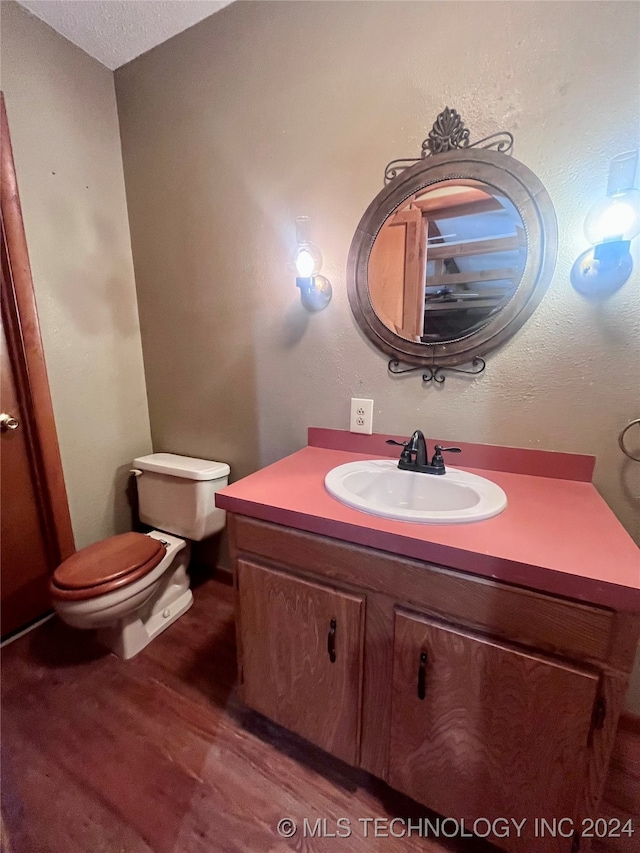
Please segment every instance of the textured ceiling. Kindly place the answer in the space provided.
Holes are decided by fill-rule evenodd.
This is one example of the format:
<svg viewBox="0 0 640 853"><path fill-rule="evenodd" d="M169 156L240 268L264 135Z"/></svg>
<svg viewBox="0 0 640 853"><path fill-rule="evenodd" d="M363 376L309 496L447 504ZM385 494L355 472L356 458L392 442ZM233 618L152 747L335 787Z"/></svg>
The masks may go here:
<svg viewBox="0 0 640 853"><path fill-rule="evenodd" d="M117 68L205 18L229 4L233 0L17 0L20 4L87 53L112 70Z"/></svg>

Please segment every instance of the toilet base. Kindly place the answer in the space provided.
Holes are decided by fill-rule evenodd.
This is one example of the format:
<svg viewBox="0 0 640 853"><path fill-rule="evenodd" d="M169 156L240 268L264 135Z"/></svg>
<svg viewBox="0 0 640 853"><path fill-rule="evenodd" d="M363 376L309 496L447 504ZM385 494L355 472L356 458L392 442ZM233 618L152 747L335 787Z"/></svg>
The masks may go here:
<svg viewBox="0 0 640 853"><path fill-rule="evenodd" d="M132 658L145 648L151 641L187 611L193 603L193 594L189 588L172 603L159 612L155 612L145 621L135 614L112 627L98 629L97 634L98 640L117 655L126 660Z"/></svg>
<svg viewBox="0 0 640 853"><path fill-rule="evenodd" d="M112 625L97 629L97 637L100 642L120 657L126 660L130 659L141 651L157 636L172 624L190 608L193 602L187 571L190 553L189 545L185 543L174 558L174 562L163 578L152 596L143 606L124 616ZM150 535L156 538L170 538L154 530Z"/></svg>

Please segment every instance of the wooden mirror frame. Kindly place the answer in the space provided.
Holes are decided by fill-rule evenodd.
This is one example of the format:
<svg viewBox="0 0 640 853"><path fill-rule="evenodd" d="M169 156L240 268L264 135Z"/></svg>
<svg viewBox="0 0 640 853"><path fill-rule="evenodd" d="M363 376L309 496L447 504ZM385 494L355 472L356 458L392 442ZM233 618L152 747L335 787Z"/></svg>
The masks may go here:
<svg viewBox="0 0 640 853"><path fill-rule="evenodd" d="M541 182L531 170L510 156L499 151L459 148L448 152L423 158L393 178L369 205L356 230L349 252L347 274L348 296L352 312L361 330L374 345L392 358L404 363L428 367L460 365L497 348L517 332L537 308L551 280L557 256L558 230L553 203ZM524 226L527 248L526 262L518 287L513 297L497 315L476 331L451 341L428 343L410 341L391 331L377 316L370 299L368 281L368 263L375 238L387 219L406 199L443 181L454 179L473 180L487 185L508 198L518 210Z"/></svg>

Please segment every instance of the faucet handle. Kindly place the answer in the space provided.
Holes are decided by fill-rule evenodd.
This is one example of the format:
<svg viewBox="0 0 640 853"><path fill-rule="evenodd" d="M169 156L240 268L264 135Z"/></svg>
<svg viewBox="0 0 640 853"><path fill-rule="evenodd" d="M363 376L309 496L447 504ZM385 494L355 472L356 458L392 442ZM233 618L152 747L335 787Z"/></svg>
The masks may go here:
<svg viewBox="0 0 640 853"><path fill-rule="evenodd" d="M407 447L410 442L410 439L406 442L399 442L395 440L391 439L387 439L385 444L399 446L405 448Z"/></svg>
<svg viewBox="0 0 640 853"><path fill-rule="evenodd" d="M385 442L390 445L398 446L403 448L402 452L400 455L400 462L409 463L412 461L412 455L415 451L412 446L412 439L408 439L407 442L400 442L390 439Z"/></svg>
<svg viewBox="0 0 640 853"><path fill-rule="evenodd" d="M441 445L437 444L435 446L435 452L431 461L432 468L440 469L439 471L433 473L445 473L444 461L442 455L443 452L448 452L459 453L463 451L458 447L452 447L446 448Z"/></svg>

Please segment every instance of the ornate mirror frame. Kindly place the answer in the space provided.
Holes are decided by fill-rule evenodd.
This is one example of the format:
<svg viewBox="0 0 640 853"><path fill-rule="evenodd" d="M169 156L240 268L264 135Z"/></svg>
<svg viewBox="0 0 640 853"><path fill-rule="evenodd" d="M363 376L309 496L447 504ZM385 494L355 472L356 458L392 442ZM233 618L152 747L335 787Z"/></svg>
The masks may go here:
<svg viewBox="0 0 640 853"><path fill-rule="evenodd" d="M386 186L369 205L356 230L349 253L347 275L349 302L356 321L367 338L379 349L391 357L388 369L393 373L402 373L401 363L424 367L431 373L422 378L443 381L438 375L438 369L471 362L481 369L463 372L480 373L484 368L484 360L479 357L494 350L517 332L537 308L551 280L556 260L558 239L557 222L552 202L542 183L532 171L509 155L513 139L511 134L497 134L473 144L469 143L469 134L456 111L447 108L440 115L422 146L422 156L415 160L395 160L385 170ZM452 179L474 180L487 185L510 199L519 213L524 226L527 248L526 262L517 290L512 298L496 316L475 332L452 341L428 343L410 341L391 331L377 316L370 299L368 281L369 258L376 236L387 219L405 200L439 182Z"/></svg>

